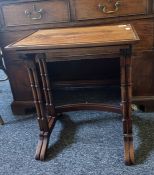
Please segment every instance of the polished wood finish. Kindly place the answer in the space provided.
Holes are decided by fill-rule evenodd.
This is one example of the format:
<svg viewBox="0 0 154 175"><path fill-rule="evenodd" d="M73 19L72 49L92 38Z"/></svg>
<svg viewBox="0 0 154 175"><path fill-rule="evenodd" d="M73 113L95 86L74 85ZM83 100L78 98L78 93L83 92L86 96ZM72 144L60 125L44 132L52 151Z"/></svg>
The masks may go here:
<svg viewBox="0 0 154 175"><path fill-rule="evenodd" d="M56 29L40 30L22 40L10 45L5 48L8 50L13 50L15 47L15 50L27 50L27 48L30 50L36 50L36 46L38 50L47 49L53 49L79 48L88 46L89 47L95 47L107 45L106 52L105 52L107 55L107 51L111 48L107 49L109 45L113 46L114 50L117 50L114 46L115 42L117 44L120 39L120 44L129 44L139 39L135 32L132 28L131 25L127 24L129 25L120 25L106 26L82 27L74 28Z"/></svg>
<svg viewBox="0 0 154 175"><path fill-rule="evenodd" d="M7 45L32 33L39 29L66 27L87 26L113 24L124 24L131 23L138 33L141 40L134 46L133 51L132 69L133 73L132 82L133 80L133 103L144 106L147 112L153 106L154 96L153 88L154 83L153 78L153 68L154 62L153 58L154 54L153 47L154 49L154 32L153 28L154 14L154 0L120 0L120 5L115 13L104 13L116 10L115 4L119 1L115 0L110 1L106 0L97 1L99 0L54 0L6 0L0 0L0 45L2 48L4 56L13 96L12 109L15 114L25 114L33 111L34 104L32 100L32 92L29 86L30 82L29 83L28 75L23 63L15 52L6 52L3 48ZM94 61L90 60L85 62L83 61L79 61L74 64L74 61L67 64L63 62L58 62L49 64L51 68L50 75L54 79L54 83L62 87L66 84L71 84L75 79L78 83L81 79L81 86L83 81L87 83L88 86L98 86L110 81L114 81L118 77L113 77L119 68L115 60L112 61L117 65L111 68L112 72L108 74L108 79L104 79L103 75L109 70L108 63L104 62L104 66L100 67L102 61L101 59L101 48L94 48L90 58L95 57ZM96 70L96 74L91 75L86 72L91 69ZM105 12L98 6L101 2L106 8ZM25 10L32 13L29 16L25 14ZM87 69L83 68L85 63L87 63ZM53 14L53 10L61 8ZM75 60L75 54L79 55L77 50L73 57ZM75 70L80 68L80 74ZM33 18L39 18L41 13L41 19L30 19ZM68 48L66 55L70 53ZM44 12L39 12L41 8ZM74 86L75 82L71 85Z"/></svg>
<svg viewBox="0 0 154 175"><path fill-rule="evenodd" d="M68 8L68 3L67 1L57 0L55 1L50 1L42 2L44 1L33 3L34 2L24 3L14 4L4 5L2 8L2 9L4 16L5 24L7 27L25 25L44 24L62 22L68 22L70 17L69 11ZM57 12L58 10L58 14Z"/></svg>
<svg viewBox="0 0 154 175"><path fill-rule="evenodd" d="M124 149L124 156L125 164L128 165L134 164L134 154L132 130L131 108L132 98L132 77L131 79L132 71L132 61L131 57L132 53L132 45L140 40L136 32L129 23L126 25L101 26L87 27L81 27L61 29L56 29L40 30L21 40L7 46L5 49L9 51L15 50L26 63L33 95L40 131L39 142L36 150L36 154L35 158L38 160L44 160L45 158L50 136L57 119L57 114L63 112L81 110L98 110L114 112L122 114L123 118L123 127ZM108 59L120 57L120 73L121 101L121 105L115 105L99 103L85 103L69 104L58 106L54 105L53 93L53 89L50 84L46 62L52 61L65 61L62 59L67 57L67 62L72 61L72 54L74 57L74 52L76 49L80 53L80 49L82 53L82 59L80 55L74 58L84 60L89 53L91 48L96 48L101 46L102 54L102 59L106 58ZM51 54L56 52L58 59L50 57L45 56ZM65 50L71 49L68 55L63 56L62 51L66 54ZM83 49L85 54L83 54ZM41 78L41 82L39 81Z"/></svg>

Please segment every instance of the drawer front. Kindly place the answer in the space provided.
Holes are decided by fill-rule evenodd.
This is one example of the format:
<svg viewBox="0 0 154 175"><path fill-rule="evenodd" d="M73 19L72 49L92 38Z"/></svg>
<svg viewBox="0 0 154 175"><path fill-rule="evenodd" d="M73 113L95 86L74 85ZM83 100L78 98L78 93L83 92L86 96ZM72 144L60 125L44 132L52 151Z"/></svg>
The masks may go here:
<svg viewBox="0 0 154 175"><path fill-rule="evenodd" d="M124 16L142 14L146 14L148 10L148 0L89 0L75 0L75 8L76 19L79 20L93 19L104 18L120 16Z"/></svg>
<svg viewBox="0 0 154 175"><path fill-rule="evenodd" d="M64 22L68 22L70 17L69 12L69 8L67 1L63 0L53 0L51 1L45 1L35 2L23 3L4 5L2 8L3 15L5 23L5 24L7 27L12 26L29 25L38 24L57 23Z"/></svg>

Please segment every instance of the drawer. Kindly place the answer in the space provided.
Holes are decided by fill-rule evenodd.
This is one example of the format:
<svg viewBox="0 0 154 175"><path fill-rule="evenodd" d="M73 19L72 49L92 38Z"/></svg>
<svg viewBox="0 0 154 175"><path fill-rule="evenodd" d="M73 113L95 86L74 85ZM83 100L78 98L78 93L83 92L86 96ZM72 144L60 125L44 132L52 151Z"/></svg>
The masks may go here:
<svg viewBox="0 0 154 175"><path fill-rule="evenodd" d="M38 24L57 23L64 22L68 22L70 17L69 12L69 7L67 1L61 0L53 0L51 1L41 1L37 2L19 3L11 4L2 6L2 11L5 23L5 24L7 27L12 26L31 25Z"/></svg>
<svg viewBox="0 0 154 175"><path fill-rule="evenodd" d="M76 19L79 20L93 19L104 18L120 16L137 15L142 14L146 14L148 10L148 0L89 0L74 0L75 6L75 11Z"/></svg>

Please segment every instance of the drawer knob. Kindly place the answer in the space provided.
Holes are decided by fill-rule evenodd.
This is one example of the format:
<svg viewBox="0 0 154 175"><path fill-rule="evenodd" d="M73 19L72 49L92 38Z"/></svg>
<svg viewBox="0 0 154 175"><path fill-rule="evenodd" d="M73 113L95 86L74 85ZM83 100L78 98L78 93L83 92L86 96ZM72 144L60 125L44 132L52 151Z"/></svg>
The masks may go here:
<svg viewBox="0 0 154 175"><path fill-rule="evenodd" d="M107 10L107 9L106 5L99 3L99 5L98 6L101 11L106 14L111 14L117 12L119 10L120 2L121 1L116 1L116 3L114 5L114 10ZM112 2L112 0L109 0L109 2Z"/></svg>
<svg viewBox="0 0 154 175"><path fill-rule="evenodd" d="M43 9L41 9L37 10L36 6L34 4L32 8L34 10L31 11L29 10L25 10L25 15L31 19L33 20L37 20L42 19L43 13Z"/></svg>

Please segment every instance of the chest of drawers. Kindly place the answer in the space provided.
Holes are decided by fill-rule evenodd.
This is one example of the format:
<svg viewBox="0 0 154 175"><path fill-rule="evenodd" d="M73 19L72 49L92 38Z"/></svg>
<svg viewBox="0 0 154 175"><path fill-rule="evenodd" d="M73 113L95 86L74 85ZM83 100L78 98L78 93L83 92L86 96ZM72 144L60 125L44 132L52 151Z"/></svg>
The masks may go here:
<svg viewBox="0 0 154 175"><path fill-rule="evenodd" d="M153 73L154 61L153 57L154 55L154 30L153 26L154 16L154 4L153 0L77 0L7 0L9 1L0 0L0 45L3 51L8 74L9 77L14 100L12 103L12 111L17 114L29 112L33 106L31 89L29 87L29 82L27 72L22 61L18 57L15 52L5 52L3 49L6 45L26 36L39 29L46 28L52 28L76 26L81 26L115 24L122 24L131 23L135 28L141 40L134 48L133 63L133 102L136 104L143 105L147 109L152 108L154 100L154 93L153 89L154 83ZM96 49L92 51L94 56L98 58L94 61L90 60L84 63L79 61L68 64L64 63L55 63L48 65L52 68L50 73L55 81L55 85L58 87L62 87L66 85L71 85L75 86L72 81L72 77L78 81L81 79L87 80L88 86L110 83L112 81L118 82L116 80L118 76L117 71L119 68L117 63L115 62L115 67L108 67L107 63L104 62L104 68L100 67L100 51ZM107 69L111 69L112 74L108 74L108 79L104 79L103 75L107 72ZM87 72L92 69L98 70L96 71L96 75L92 75ZM75 70L80 69L80 73ZM63 74L61 73L61 69L63 70ZM85 70L85 63L87 68Z"/></svg>

